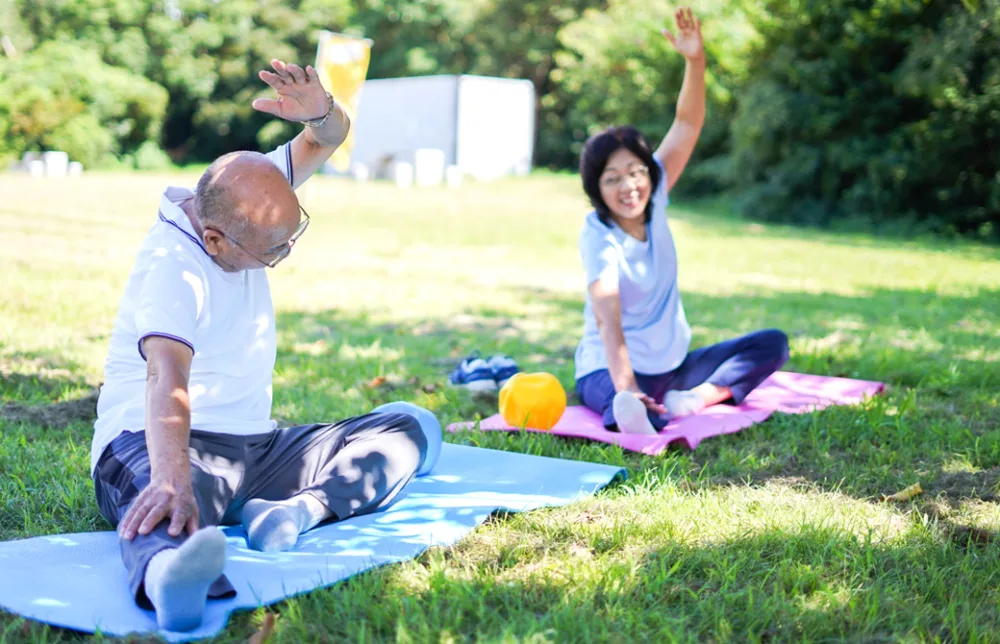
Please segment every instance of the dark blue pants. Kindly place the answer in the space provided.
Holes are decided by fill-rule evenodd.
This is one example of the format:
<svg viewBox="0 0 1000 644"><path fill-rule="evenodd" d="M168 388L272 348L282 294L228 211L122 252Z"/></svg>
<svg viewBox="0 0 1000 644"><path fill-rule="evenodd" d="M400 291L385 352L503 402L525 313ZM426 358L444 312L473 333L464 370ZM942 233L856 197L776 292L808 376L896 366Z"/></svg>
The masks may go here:
<svg viewBox="0 0 1000 644"><path fill-rule="evenodd" d="M690 351L679 367L671 372L655 375L635 373L637 384L642 392L661 402L668 391L691 389L705 383L729 388L732 394L731 402L738 405L755 388L783 365L789 358L788 338L781 330L771 329L757 332L732 340ZM612 404L616 391L608 370L602 369L586 375L576 382L576 390L584 405L602 415L605 426L613 430L617 429L613 414ZM667 419L650 412L650 421L658 431L667 424Z"/></svg>
<svg viewBox="0 0 1000 644"><path fill-rule="evenodd" d="M427 440L415 417L398 413L374 413L333 424L303 425L255 435L233 435L191 430L189 445L193 488L199 511L200 526L239 524L243 505L251 499L282 500L307 492L329 508L336 520L376 511L389 505L418 469L427 453ZM151 466L144 432L125 432L105 448L94 474L95 491L101 514L116 528L142 490L151 483ZM149 535L138 535L131 541L118 539L123 561L128 572L130 590L141 608L152 609L144 587L145 570L152 557L164 549L179 547L189 535L169 536L165 519ZM224 574L209 587L208 597L214 599L234 596L236 591Z"/></svg>

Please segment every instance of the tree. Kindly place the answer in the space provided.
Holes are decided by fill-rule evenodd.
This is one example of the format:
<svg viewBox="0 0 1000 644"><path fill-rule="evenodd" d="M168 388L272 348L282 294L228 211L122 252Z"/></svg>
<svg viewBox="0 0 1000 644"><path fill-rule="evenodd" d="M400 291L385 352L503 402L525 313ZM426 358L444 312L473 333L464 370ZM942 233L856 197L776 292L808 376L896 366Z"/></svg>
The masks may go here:
<svg viewBox="0 0 1000 644"><path fill-rule="evenodd" d="M122 67L141 75L148 75L150 64L150 52L142 28L149 15L156 9L156 3L145 0L21 0L15 3L21 21L28 29L37 43L55 40L73 40L86 43L87 48L97 52L104 62L112 66Z"/></svg>
<svg viewBox="0 0 1000 644"><path fill-rule="evenodd" d="M901 219L929 230L997 237L1000 220L1000 160L992 150L1000 149L1000 135L995 116L1000 108L1000 1L983 0L976 11L946 0L802 0L798 2L765 1L768 12L757 24L762 37L733 128L735 174L745 213L768 219L815 223L858 217L880 224Z"/></svg>
<svg viewBox="0 0 1000 644"><path fill-rule="evenodd" d="M163 143L178 160L207 160L230 149L254 149L258 146L257 133L269 120L250 108L251 100L268 89L256 79L256 71L267 67L272 56L309 64L315 58L317 30L345 28L353 11L349 0L86 0L34 0L17 4L20 19L39 42L74 39L97 53L105 64L138 73L168 90L169 106L163 130Z"/></svg>
<svg viewBox="0 0 1000 644"><path fill-rule="evenodd" d="M29 150L64 150L74 159L90 167L106 161L109 155L132 154L147 140L157 140L166 110L167 96L163 88L137 75L102 62L98 54L76 42L56 40L47 42L14 60L0 60L0 154L15 158Z"/></svg>
<svg viewBox="0 0 1000 644"><path fill-rule="evenodd" d="M233 149L255 149L259 146L258 132L271 120L250 107L253 98L270 93L269 89L256 78L256 71L268 68L272 57L307 64L315 59L318 29L342 29L352 12L348 0L229 0L222 2L207 0L178 0L172 10L152 14L146 26L146 34L155 60L150 72L151 78L165 87L170 94L170 108L164 128L164 145L176 159L208 160ZM279 136L289 138L293 129L289 124Z"/></svg>
<svg viewBox="0 0 1000 644"><path fill-rule="evenodd" d="M655 146L671 125L684 72L684 59L674 52L659 31L664 27L673 28L672 7L640 0L611 0L606 12L586 11L582 18L567 25L558 35L563 49L557 54L552 91L543 98L544 120L540 123L542 146L551 165L574 167L587 136L609 125L629 123L642 130ZM743 54L754 36L741 10L725 0L702 3L697 12L702 21L708 65L707 77L708 107L705 129L679 190L704 193L719 190L727 182L729 118L734 109L733 92L744 75Z"/></svg>
<svg viewBox="0 0 1000 644"><path fill-rule="evenodd" d="M355 0L353 17L347 33L373 38L374 43L368 77L374 79L402 77L444 73L450 74L469 72L471 65L471 44L475 37L472 31L472 23L485 0L431 0L416 3L412 0Z"/></svg>

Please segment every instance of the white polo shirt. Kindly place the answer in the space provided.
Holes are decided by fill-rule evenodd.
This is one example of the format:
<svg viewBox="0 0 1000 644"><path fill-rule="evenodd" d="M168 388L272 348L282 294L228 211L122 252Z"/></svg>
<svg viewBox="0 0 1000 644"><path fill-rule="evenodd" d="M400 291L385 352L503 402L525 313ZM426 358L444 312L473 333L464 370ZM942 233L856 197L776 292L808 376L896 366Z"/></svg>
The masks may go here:
<svg viewBox="0 0 1000 644"><path fill-rule="evenodd" d="M266 272L262 269L228 273L213 262L179 203L194 195L190 189L170 187L163 194L157 219L144 240L130 274L111 335L91 453L91 473L107 445L123 432L143 431L145 424L146 380L147 370L142 348L142 339L152 336L168 337L190 346L193 352L189 385L192 429L238 435L264 434L277 426L271 418L272 376L276 353L275 319ZM292 182L290 151L287 144L267 155Z"/></svg>

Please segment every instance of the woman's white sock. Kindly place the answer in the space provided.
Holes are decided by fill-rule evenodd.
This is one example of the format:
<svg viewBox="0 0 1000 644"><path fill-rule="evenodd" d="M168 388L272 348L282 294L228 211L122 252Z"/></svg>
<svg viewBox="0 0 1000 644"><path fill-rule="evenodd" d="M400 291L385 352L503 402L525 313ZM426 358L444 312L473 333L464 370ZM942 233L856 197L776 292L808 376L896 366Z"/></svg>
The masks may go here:
<svg viewBox="0 0 1000 644"><path fill-rule="evenodd" d="M647 407L630 392L624 391L616 394L613 403L613 414L619 431L623 433L653 435L657 434L647 415Z"/></svg>
<svg viewBox="0 0 1000 644"><path fill-rule="evenodd" d="M663 403L667 410L668 416L672 418L687 416L695 413L704 409L705 405L704 399L698 392L691 390L686 390L680 391L670 391L665 395Z"/></svg>

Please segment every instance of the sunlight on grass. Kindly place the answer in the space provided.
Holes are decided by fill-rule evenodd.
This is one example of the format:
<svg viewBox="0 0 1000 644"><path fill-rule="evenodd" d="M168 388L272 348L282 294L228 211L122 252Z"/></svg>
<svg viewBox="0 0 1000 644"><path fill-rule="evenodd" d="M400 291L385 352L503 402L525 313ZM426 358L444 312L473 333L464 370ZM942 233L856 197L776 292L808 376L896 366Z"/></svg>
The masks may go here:
<svg viewBox="0 0 1000 644"><path fill-rule="evenodd" d="M695 453L671 451L655 458L537 433L459 432L446 440L494 449L609 463L628 468L628 480L568 507L493 518L458 544L283 603L274 641L373 641L994 640L998 621L1000 452L1000 326L1000 249L965 243L925 243L766 225L732 219L713 208L678 204L669 210L679 252L685 306L699 346L765 327L780 327L792 337L790 370L886 381L888 393L861 405L800 416L777 415L762 425L704 443ZM572 396L573 352L582 327L583 281L576 241L587 204L574 177L547 176L446 189L400 191L389 185L318 178L299 192L314 221L288 261L270 273L280 339L273 414L284 423L338 419L392 400L410 400L434 410L445 424L495 413L496 398L472 397L444 386L448 371L472 349L507 352L525 369L554 372ZM59 184L0 174L0 274L5 278L0 303L0 539L107 528L97 511L87 469L95 387L99 386L111 325L132 260L167 184L193 185L197 174L161 175L97 174ZM75 641L74 635L0 616L0 640ZM237 616L218 642L242 642L263 620L261 611ZM919 481L926 494L902 505L878 500Z"/></svg>

